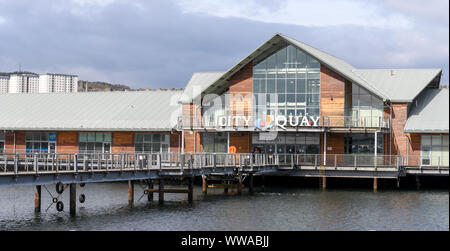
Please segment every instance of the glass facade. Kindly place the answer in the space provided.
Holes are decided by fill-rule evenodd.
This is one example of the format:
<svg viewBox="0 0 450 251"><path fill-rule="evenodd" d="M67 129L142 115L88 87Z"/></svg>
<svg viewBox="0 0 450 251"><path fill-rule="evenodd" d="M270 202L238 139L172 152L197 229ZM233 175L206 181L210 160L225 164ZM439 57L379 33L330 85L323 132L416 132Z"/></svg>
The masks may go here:
<svg viewBox="0 0 450 251"><path fill-rule="evenodd" d="M4 133L0 132L0 153L3 153L4 151L5 141L5 137Z"/></svg>
<svg viewBox="0 0 450 251"><path fill-rule="evenodd" d="M358 127L380 127L381 118L383 117L384 105L383 101L369 94L365 89L353 84L352 87L352 111L351 109L353 126Z"/></svg>
<svg viewBox="0 0 450 251"><path fill-rule="evenodd" d="M203 133L202 136L202 140L203 152L208 153L227 153L228 151L228 137L227 133Z"/></svg>
<svg viewBox="0 0 450 251"><path fill-rule="evenodd" d="M320 116L320 63L316 60L293 46L289 45L260 62L255 64L253 68L253 113L256 119L261 119L268 115L276 116L280 115L291 116L303 116L307 114L311 116Z"/></svg>
<svg viewBox="0 0 450 251"><path fill-rule="evenodd" d="M111 151L111 144L112 134L110 133L97 133L93 132L95 133L79 133L79 140L78 138L79 146L79 152L82 153L110 153Z"/></svg>
<svg viewBox="0 0 450 251"><path fill-rule="evenodd" d="M375 134L349 134L346 135L344 144L345 146L345 154L355 154L370 155L375 153ZM383 155L384 143L383 135L378 133L377 146L377 155Z"/></svg>
<svg viewBox="0 0 450 251"><path fill-rule="evenodd" d="M150 153L169 152L170 138L168 134L148 133L138 133L136 134L135 135L135 152L142 153Z"/></svg>
<svg viewBox="0 0 450 251"><path fill-rule="evenodd" d="M33 132L29 132L31 133L26 133L26 152L55 152L56 150L56 133L51 133Z"/></svg>
<svg viewBox="0 0 450 251"><path fill-rule="evenodd" d="M252 136L253 145L252 146L252 153L281 154L320 154L320 134L297 133L279 133L275 140L268 140L264 139L264 134L254 133Z"/></svg>
<svg viewBox="0 0 450 251"><path fill-rule="evenodd" d="M421 149L422 165L439 166L449 166L449 135L421 135Z"/></svg>

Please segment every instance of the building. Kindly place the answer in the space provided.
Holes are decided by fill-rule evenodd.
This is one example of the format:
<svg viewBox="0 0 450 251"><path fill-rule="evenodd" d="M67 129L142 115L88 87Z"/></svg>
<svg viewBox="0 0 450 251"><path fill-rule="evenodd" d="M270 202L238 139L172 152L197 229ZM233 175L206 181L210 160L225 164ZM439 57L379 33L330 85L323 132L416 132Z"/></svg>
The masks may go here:
<svg viewBox="0 0 450 251"><path fill-rule="evenodd" d="M49 73L40 75L35 73L27 72L13 72L15 73L1 74L0 77L0 94L5 93L49 93L72 92L77 92L78 86L78 77L74 75L60 74Z"/></svg>
<svg viewBox="0 0 450 251"><path fill-rule="evenodd" d="M0 150L6 152L54 151L64 153L105 152L174 152L197 153L262 153L283 156L290 154L319 157L319 161L360 156L380 156L381 160L401 157L407 166L448 166L449 100L448 89L439 89L442 69L357 69L341 59L281 34L276 34L244 59L225 72L195 73L183 91L173 90L154 92L136 92L6 95L0 99L0 132Z"/></svg>
<svg viewBox="0 0 450 251"><path fill-rule="evenodd" d="M78 77L74 75L47 73L49 74L40 75L39 84L39 93L51 93L72 92L77 92L78 88Z"/></svg>

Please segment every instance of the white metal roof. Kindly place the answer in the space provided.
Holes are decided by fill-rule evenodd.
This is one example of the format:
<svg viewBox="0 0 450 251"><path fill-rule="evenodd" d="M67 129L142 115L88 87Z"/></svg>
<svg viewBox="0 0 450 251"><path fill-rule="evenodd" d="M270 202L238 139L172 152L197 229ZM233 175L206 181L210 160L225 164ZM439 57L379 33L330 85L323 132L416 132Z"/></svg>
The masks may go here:
<svg viewBox="0 0 450 251"><path fill-rule="evenodd" d="M417 100L417 105L414 103L410 104L412 105L408 120L405 126L405 132L410 133L449 133L449 89L427 89L421 93Z"/></svg>
<svg viewBox="0 0 450 251"><path fill-rule="evenodd" d="M6 94L0 95L0 130L58 130L67 131L71 130L84 131L170 131L176 123L181 112L179 104L177 103L182 91L152 91L148 92L104 92L45 94Z"/></svg>
<svg viewBox="0 0 450 251"><path fill-rule="evenodd" d="M442 73L442 69L364 69L362 70L356 70L356 73L376 87L386 95L391 102L412 102L422 90L434 80Z"/></svg>
<svg viewBox="0 0 450 251"><path fill-rule="evenodd" d="M223 72L201 72L199 73L194 73L187 85L179 101L181 103L192 103L195 98L196 97L200 95L206 89L217 80L225 73Z"/></svg>

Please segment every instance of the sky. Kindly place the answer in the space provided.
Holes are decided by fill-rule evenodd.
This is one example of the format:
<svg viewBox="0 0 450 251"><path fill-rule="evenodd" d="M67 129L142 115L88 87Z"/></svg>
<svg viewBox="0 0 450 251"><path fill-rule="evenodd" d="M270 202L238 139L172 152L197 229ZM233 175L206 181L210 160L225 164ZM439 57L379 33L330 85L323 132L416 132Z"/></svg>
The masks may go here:
<svg viewBox="0 0 450 251"><path fill-rule="evenodd" d="M0 0L0 72L15 71L19 69L41 73L53 72L75 74L82 80L107 82L128 85L133 88L184 88L194 72L215 72L228 70L277 33L281 33L325 51L346 61L357 68L378 68L387 69L410 68L443 68L442 84L449 85L449 0L412 0L227 0Z"/></svg>

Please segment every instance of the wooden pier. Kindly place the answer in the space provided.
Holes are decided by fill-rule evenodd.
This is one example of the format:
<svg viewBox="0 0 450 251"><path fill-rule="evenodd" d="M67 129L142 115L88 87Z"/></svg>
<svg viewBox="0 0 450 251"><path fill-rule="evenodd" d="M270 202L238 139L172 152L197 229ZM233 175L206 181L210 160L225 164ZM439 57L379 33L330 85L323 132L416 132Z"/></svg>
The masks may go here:
<svg viewBox="0 0 450 251"><path fill-rule="evenodd" d="M131 207L134 203L135 181L146 181L147 187L144 191L149 201L153 201L154 194L158 194L158 200L160 204L164 203L164 193L177 193L186 194L189 202L193 202L194 177L202 177L202 192L206 196L208 189L223 189L226 194L231 189L236 189L238 195L242 194L244 181L248 179L248 193L254 193L253 180L255 176L262 176L264 190L264 176L285 176L314 177L319 178L320 187L326 190L328 177L341 178L364 178L373 179L373 190L378 191L378 179L399 179L408 175L424 175L449 176L449 167L404 167L402 156L340 155L260 154L192 154L188 153L116 154L78 154L34 153L12 154L0 154L0 186L19 186L30 185L35 186L35 212L41 212L41 206L42 186L55 185L59 194L67 187L69 191L69 211L72 216L76 216L77 184L124 181L128 182L128 202ZM178 179L186 188L174 189L165 189L165 181L169 179ZM57 196L52 199L58 210L63 210L63 203L59 201Z"/></svg>

